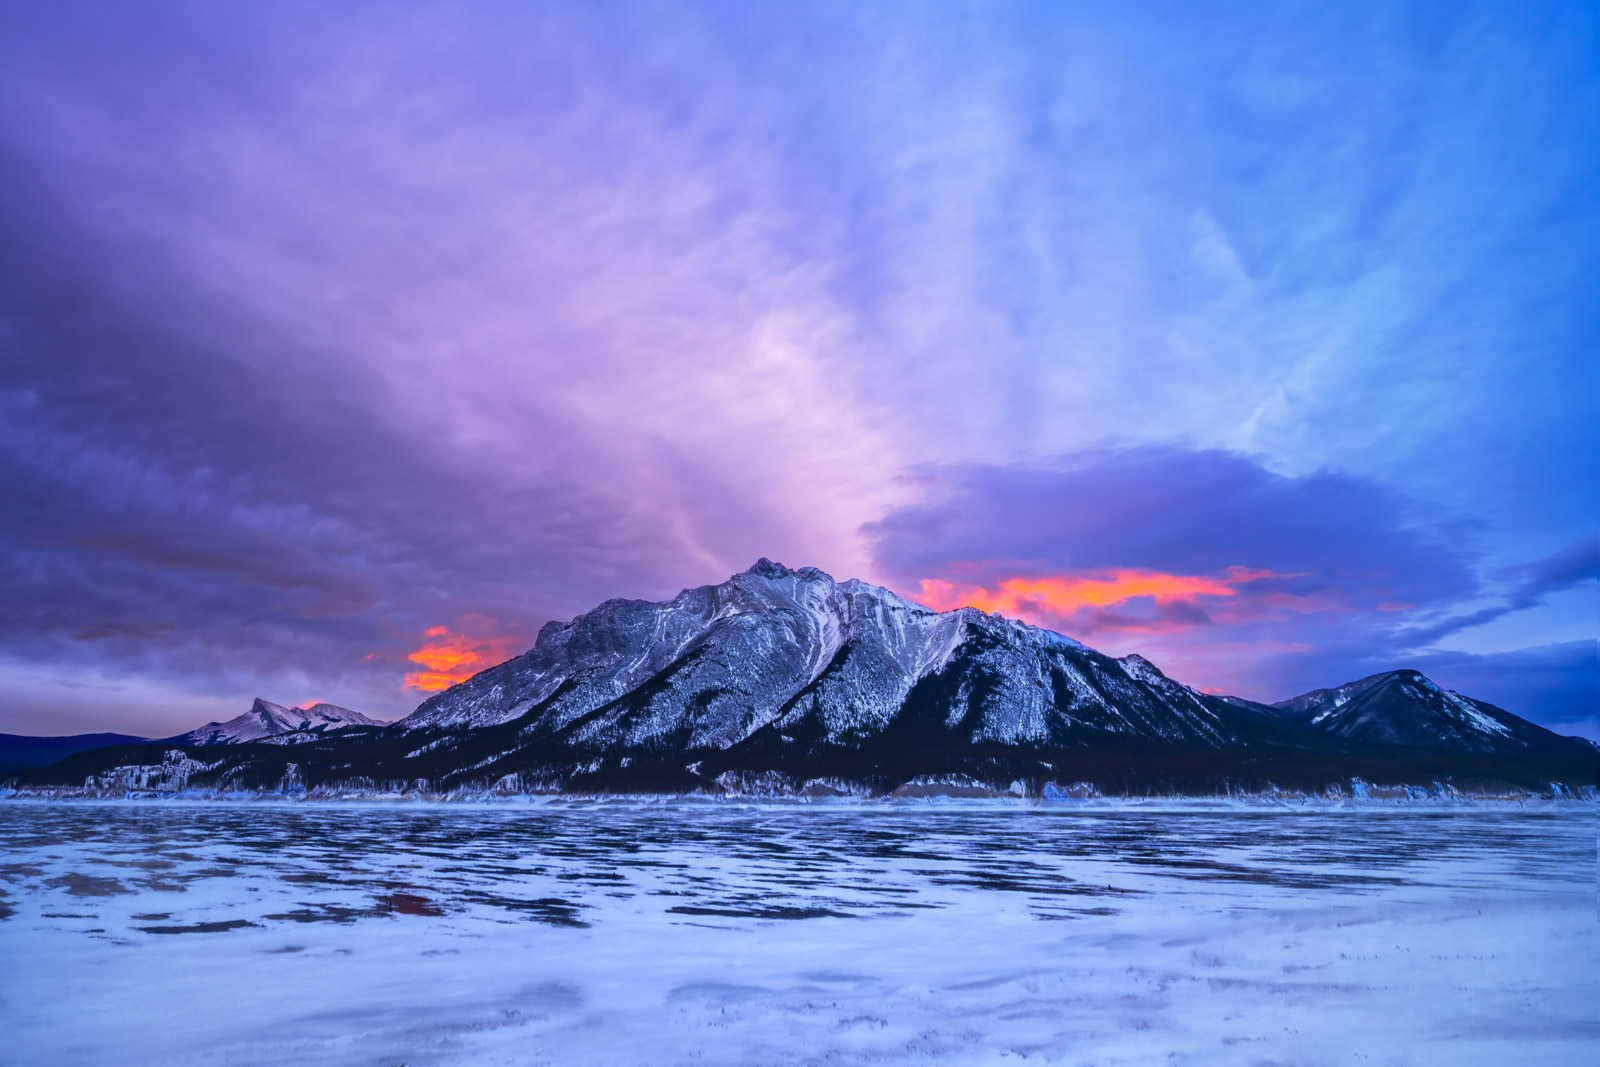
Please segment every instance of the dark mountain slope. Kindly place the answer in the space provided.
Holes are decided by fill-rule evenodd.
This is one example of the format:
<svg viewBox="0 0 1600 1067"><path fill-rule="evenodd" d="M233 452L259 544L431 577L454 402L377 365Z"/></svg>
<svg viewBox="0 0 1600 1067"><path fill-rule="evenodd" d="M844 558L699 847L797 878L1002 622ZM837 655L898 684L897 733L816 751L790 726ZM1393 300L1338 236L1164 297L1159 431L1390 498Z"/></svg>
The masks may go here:
<svg viewBox="0 0 1600 1067"><path fill-rule="evenodd" d="M1580 739L1563 737L1494 706L1444 689L1415 670L1398 670L1375 675L1332 689L1319 690L1273 705L1288 718L1319 732L1349 740L1401 746L1511 755L1579 752Z"/></svg>
<svg viewBox="0 0 1600 1067"><path fill-rule="evenodd" d="M23 768L46 766L77 752L112 745L144 743L147 739L131 735L112 733L94 733L90 734L56 736L35 736L0 734L0 772Z"/></svg>

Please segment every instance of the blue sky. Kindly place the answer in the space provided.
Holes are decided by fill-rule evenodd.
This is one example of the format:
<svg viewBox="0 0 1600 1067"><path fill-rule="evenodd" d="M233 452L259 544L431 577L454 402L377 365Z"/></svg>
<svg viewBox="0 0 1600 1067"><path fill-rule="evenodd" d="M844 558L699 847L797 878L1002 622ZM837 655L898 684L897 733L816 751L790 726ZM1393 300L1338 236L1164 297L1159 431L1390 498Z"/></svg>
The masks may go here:
<svg viewBox="0 0 1600 1067"><path fill-rule="evenodd" d="M417 652L436 645L492 660L607 596L662 597L770 558L1008 608L1117 653L1140 651L1189 683L1270 700L1400 665L1568 731L1599 737L1596 563L1600 292L1600 13L1591 5L822 4L282 5L14 3L0 13L0 456L13 499L0 534L0 730L166 732L243 709L255 694L289 704L322 698L388 717L416 704Z"/></svg>

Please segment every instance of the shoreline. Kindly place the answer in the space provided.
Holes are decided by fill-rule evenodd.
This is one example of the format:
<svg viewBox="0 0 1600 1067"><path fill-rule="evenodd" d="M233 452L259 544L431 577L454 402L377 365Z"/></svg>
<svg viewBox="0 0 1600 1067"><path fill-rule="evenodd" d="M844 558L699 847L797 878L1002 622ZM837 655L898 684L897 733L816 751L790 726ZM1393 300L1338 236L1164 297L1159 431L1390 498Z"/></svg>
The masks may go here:
<svg viewBox="0 0 1600 1067"><path fill-rule="evenodd" d="M144 804L157 802L274 805L287 807L369 805L438 808L486 807L701 806L761 806L875 810L945 808L1081 811L1137 807L1240 807L1293 810L1367 810L1384 807L1453 809L1536 805L1554 808L1596 807L1600 802L1600 792L1593 788L1540 793L1443 793L1412 787L1374 787L1373 795L1313 795L1290 793L1179 794L1066 796L964 795L949 793L874 796L858 795L813 796L722 793L493 793L470 791L440 794L420 792L321 792L310 794L186 790L177 792L139 791L111 794L82 789L0 790L0 802L31 803Z"/></svg>

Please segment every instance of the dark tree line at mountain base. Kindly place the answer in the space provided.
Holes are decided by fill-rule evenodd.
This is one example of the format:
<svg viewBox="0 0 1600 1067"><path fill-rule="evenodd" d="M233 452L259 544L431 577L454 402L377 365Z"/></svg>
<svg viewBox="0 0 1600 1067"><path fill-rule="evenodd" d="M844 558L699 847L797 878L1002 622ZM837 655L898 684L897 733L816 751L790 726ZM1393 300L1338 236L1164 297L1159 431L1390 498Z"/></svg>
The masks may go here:
<svg viewBox="0 0 1600 1067"><path fill-rule="evenodd" d="M1549 792L1552 782L1573 790L1597 786L1598 755L1577 750L1519 756L1346 743L1315 750L1285 746L1226 748L1128 746L1032 747L960 742L933 732L885 735L859 746L843 747L761 734L729 749L592 751L518 737L518 722L454 733L396 735L380 729L357 729L295 745L253 743L225 746L118 745L78 753L53 766L20 771L7 783L16 788L82 787L86 779L121 767L158 765L174 749L211 768L188 776L190 790L253 791L365 789L379 792L558 791L579 794L673 794L735 791L798 792L809 782L839 783L855 794L884 795L919 778L967 779L1003 793L1019 782L1025 795L1039 796L1050 784L1088 783L1105 795L1219 795L1281 791L1321 794L1331 789L1348 793L1354 778L1385 785L1448 786L1465 793Z"/></svg>

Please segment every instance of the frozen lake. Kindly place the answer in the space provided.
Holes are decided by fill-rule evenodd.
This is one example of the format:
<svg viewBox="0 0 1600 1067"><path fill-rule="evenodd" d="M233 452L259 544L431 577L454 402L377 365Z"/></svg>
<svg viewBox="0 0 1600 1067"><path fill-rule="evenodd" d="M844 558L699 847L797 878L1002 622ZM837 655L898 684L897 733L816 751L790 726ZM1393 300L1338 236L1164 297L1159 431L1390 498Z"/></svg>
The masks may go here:
<svg viewBox="0 0 1600 1067"><path fill-rule="evenodd" d="M607 801L495 806L265 803L0 801L0 1063L33 1065L252 1064L426 1065L1057 1063L1072 1064L1600 1063L1595 804L1268 806L1264 804L1101 802L1034 805L931 803L825 805Z"/></svg>

